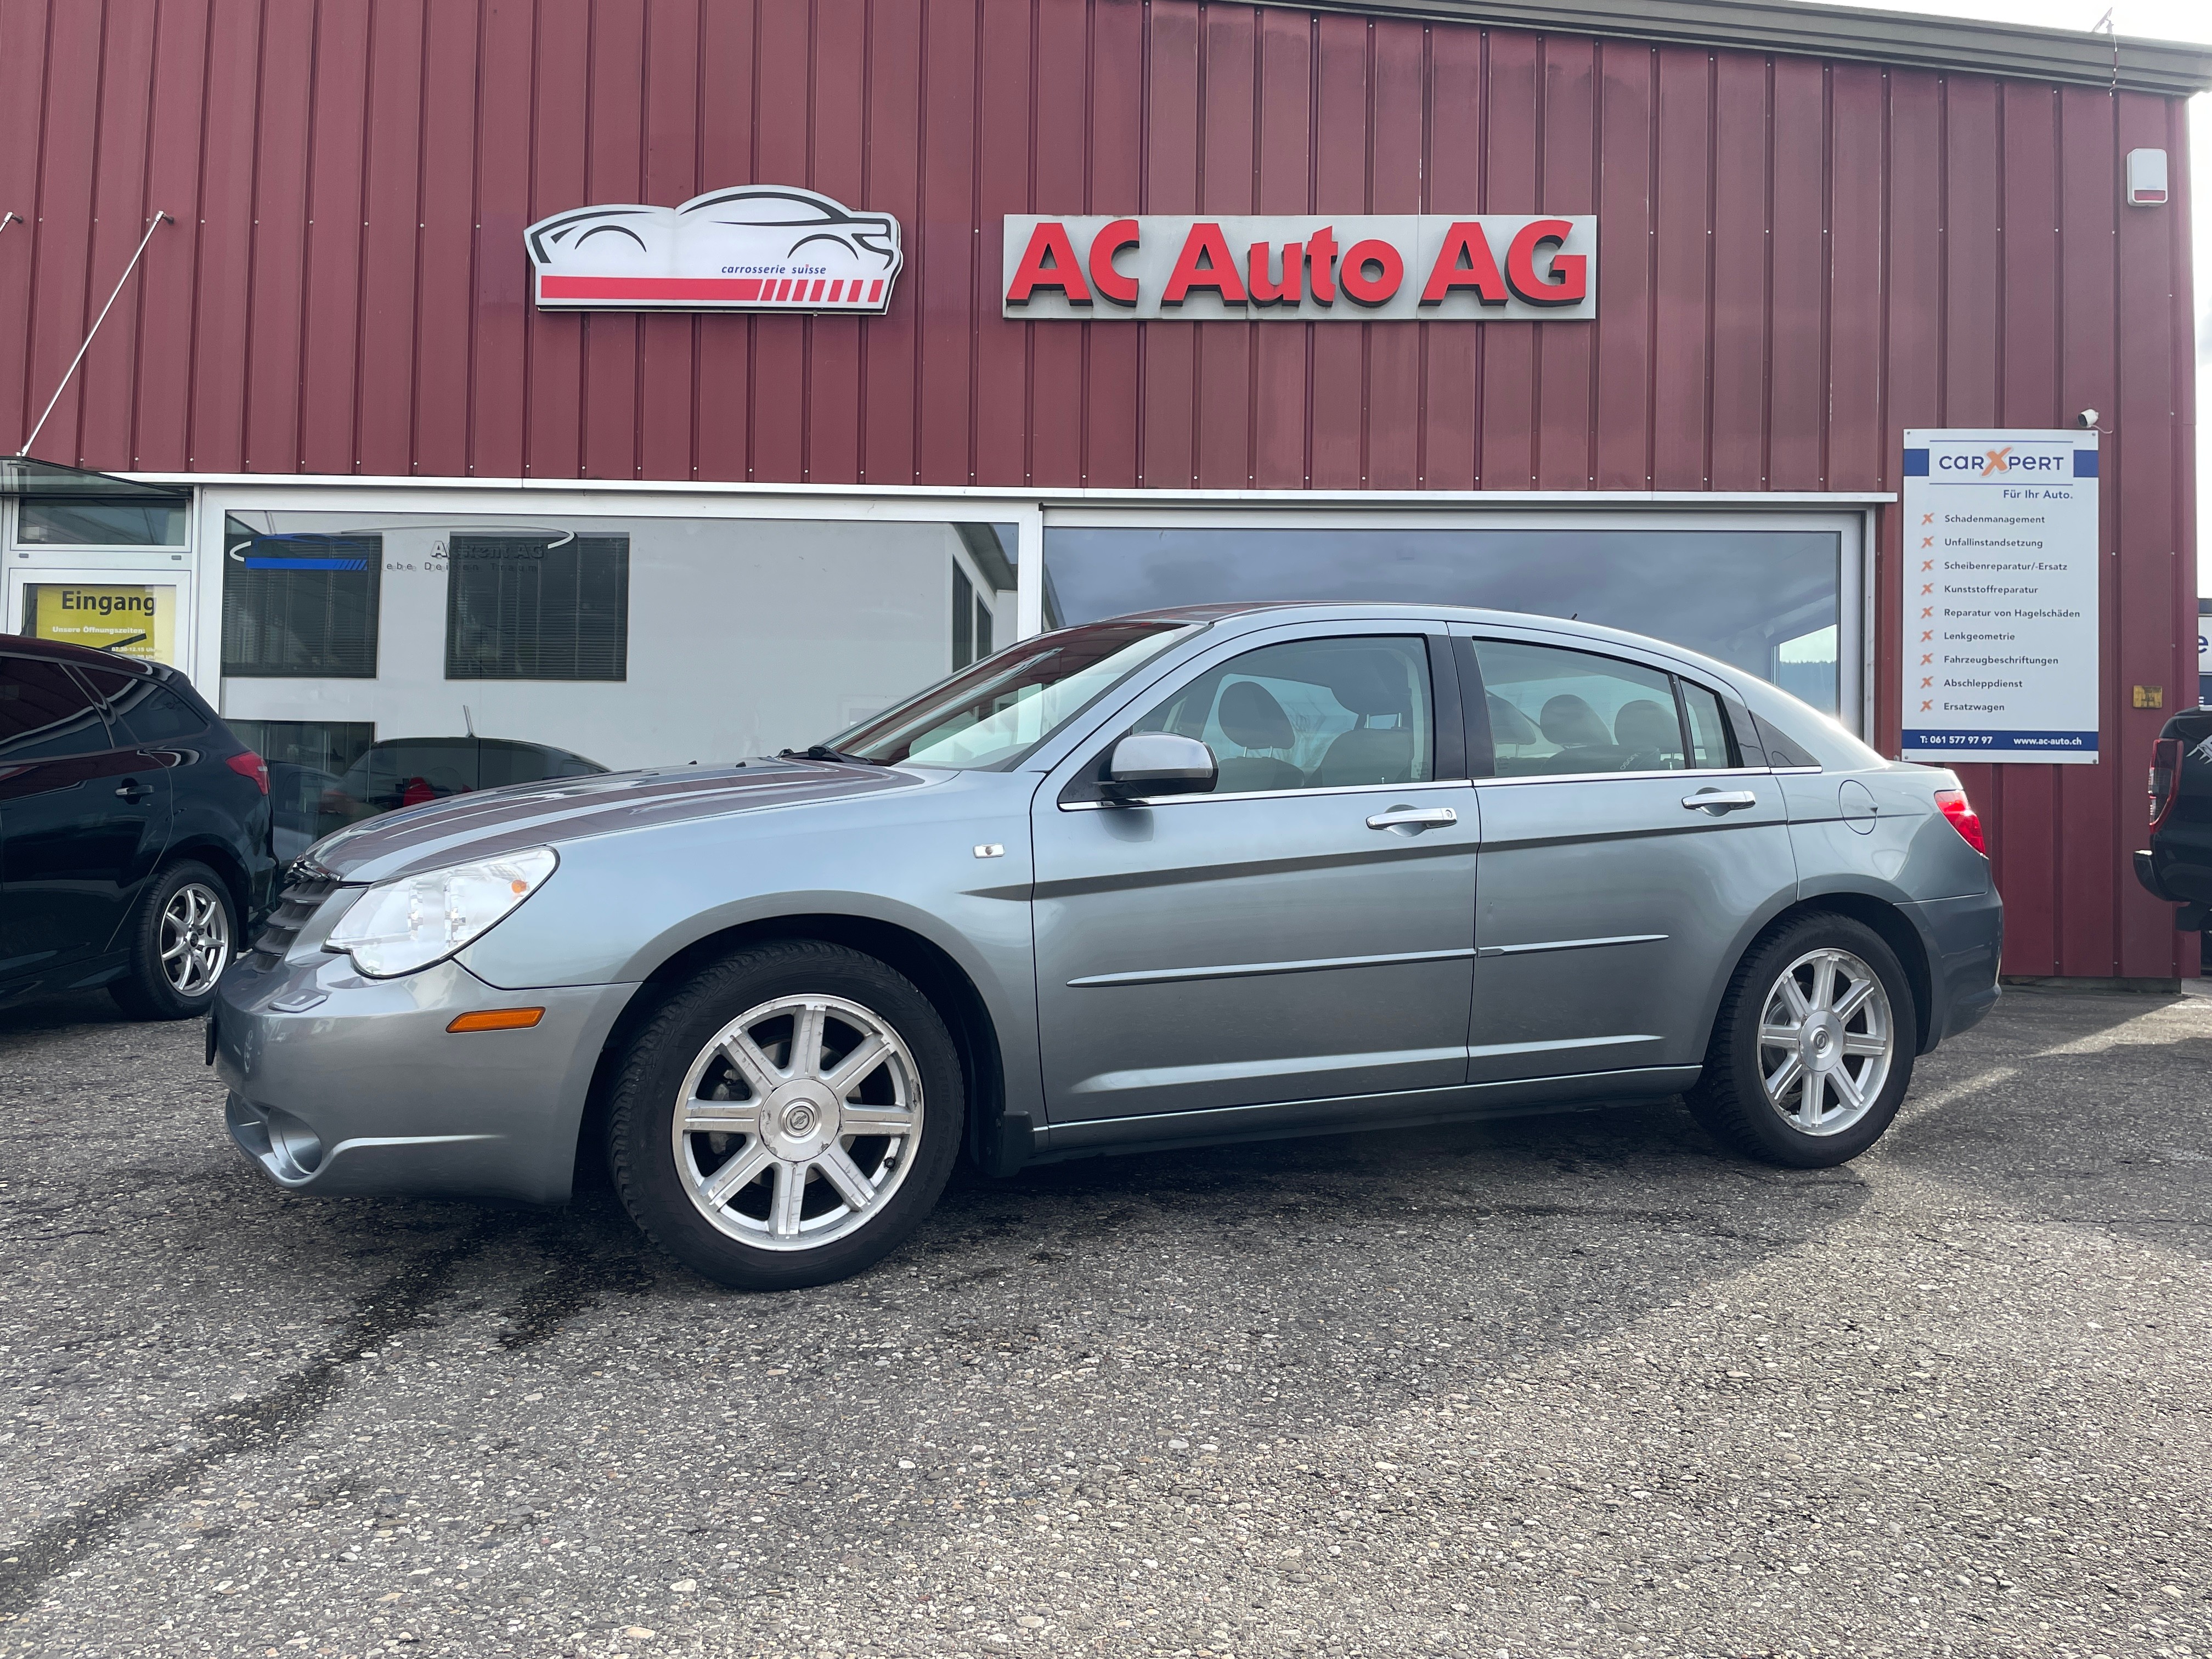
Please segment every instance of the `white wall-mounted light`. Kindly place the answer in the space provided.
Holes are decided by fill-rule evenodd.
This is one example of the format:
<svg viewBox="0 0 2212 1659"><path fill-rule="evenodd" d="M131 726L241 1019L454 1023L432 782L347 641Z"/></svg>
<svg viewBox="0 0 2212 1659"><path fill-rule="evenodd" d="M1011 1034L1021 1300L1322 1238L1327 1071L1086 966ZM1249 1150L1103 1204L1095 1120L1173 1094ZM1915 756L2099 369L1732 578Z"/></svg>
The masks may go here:
<svg viewBox="0 0 2212 1659"><path fill-rule="evenodd" d="M2125 178L2126 202L2131 205L2161 205L2168 200L2168 154L2162 149L2138 149L2129 151L2125 158Z"/></svg>

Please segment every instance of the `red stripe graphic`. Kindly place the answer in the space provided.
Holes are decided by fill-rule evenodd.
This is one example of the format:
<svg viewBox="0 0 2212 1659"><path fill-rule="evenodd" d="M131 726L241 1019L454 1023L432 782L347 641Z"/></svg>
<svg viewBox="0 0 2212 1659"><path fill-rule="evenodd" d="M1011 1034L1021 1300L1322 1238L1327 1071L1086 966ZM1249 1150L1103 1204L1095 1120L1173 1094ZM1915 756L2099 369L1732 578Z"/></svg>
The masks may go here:
<svg viewBox="0 0 2212 1659"><path fill-rule="evenodd" d="M855 304L880 302L884 283L879 278L869 283L865 302L861 278L848 282L766 280L756 277L697 277L585 276L544 274L538 277L539 301L668 302L672 301L804 305L826 303Z"/></svg>

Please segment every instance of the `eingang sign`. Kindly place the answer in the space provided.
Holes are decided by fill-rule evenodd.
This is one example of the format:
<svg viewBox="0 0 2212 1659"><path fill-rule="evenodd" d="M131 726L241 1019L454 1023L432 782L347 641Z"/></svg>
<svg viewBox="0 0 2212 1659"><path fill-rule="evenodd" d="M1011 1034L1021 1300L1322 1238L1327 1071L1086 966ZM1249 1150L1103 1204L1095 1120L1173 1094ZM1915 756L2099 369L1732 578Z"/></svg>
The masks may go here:
<svg viewBox="0 0 2212 1659"><path fill-rule="evenodd" d="M1437 319L1590 319L1596 316L1596 218L1496 215L1317 216L1066 217L1012 215L1006 216L1001 307L1006 318L1128 320L1166 318L1302 321Z"/></svg>

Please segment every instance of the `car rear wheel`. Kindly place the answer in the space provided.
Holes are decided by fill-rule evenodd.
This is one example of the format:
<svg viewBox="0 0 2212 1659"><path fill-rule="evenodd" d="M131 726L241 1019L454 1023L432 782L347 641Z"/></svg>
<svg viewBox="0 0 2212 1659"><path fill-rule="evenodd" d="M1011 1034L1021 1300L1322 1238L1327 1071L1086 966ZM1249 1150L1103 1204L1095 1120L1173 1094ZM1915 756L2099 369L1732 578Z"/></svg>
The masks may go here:
<svg viewBox="0 0 2212 1659"><path fill-rule="evenodd" d="M610 1126L610 1160L617 1189L647 1235L697 1272L733 1288L769 1291L833 1282L870 1267L915 1231L940 1195L959 1147L964 1115L963 1077L951 1040L935 1009L911 982L878 959L827 942L787 941L744 950L708 969L674 995L631 1043L617 1084Z"/></svg>
<svg viewBox="0 0 2212 1659"><path fill-rule="evenodd" d="M1910 985L1893 951L1873 929L1849 917L1819 914L1797 920L1759 942L1741 963L1722 1002L1701 1079L1686 1097L1694 1114L1714 1136L1755 1159L1790 1167L1826 1167L1846 1162L1875 1143L1894 1117L1910 1084L1917 1024Z"/></svg>
<svg viewBox="0 0 2212 1659"><path fill-rule="evenodd" d="M111 995L127 1016L142 1020L176 1020L202 1015L211 1006L217 981L234 958L238 930L230 892L222 878L204 865L183 861L155 874L127 927L129 960L125 975L109 984Z"/></svg>

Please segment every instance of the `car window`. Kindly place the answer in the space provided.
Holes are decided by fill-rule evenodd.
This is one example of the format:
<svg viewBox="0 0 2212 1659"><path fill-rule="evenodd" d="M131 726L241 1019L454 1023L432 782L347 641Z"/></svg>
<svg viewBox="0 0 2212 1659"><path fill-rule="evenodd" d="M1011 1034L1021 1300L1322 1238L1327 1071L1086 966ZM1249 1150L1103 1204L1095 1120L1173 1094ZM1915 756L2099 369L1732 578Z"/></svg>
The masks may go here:
<svg viewBox="0 0 2212 1659"><path fill-rule="evenodd" d="M1678 681L1689 724L1692 766L1700 769L1728 769L1736 764L1729 738L1729 722L1717 694L1686 681Z"/></svg>
<svg viewBox="0 0 2212 1659"><path fill-rule="evenodd" d="M1508 641L1476 640L1474 648L1483 681L1498 777L1683 769L1686 763L1681 721L1676 708L1671 677L1656 669L1590 653Z"/></svg>
<svg viewBox="0 0 2212 1659"><path fill-rule="evenodd" d="M0 766L100 753L112 746L108 730L90 695L59 663L32 659L0 656Z"/></svg>
<svg viewBox="0 0 2212 1659"><path fill-rule="evenodd" d="M118 720L133 743L146 745L179 741L202 734L209 728L208 719L177 694L149 678L95 668L81 670L101 696L111 717Z"/></svg>
<svg viewBox="0 0 2212 1659"><path fill-rule="evenodd" d="M1434 776L1434 723L1425 641L1419 637L1373 636L1293 641L1271 645L1237 656L1187 684L1137 721L1134 731L1175 733L1200 738L1213 750L1219 770L1214 793L1411 783Z"/></svg>
<svg viewBox="0 0 2212 1659"><path fill-rule="evenodd" d="M370 752L366 803L380 812L472 791L478 787L477 745L472 739L447 741L399 742L375 746Z"/></svg>

